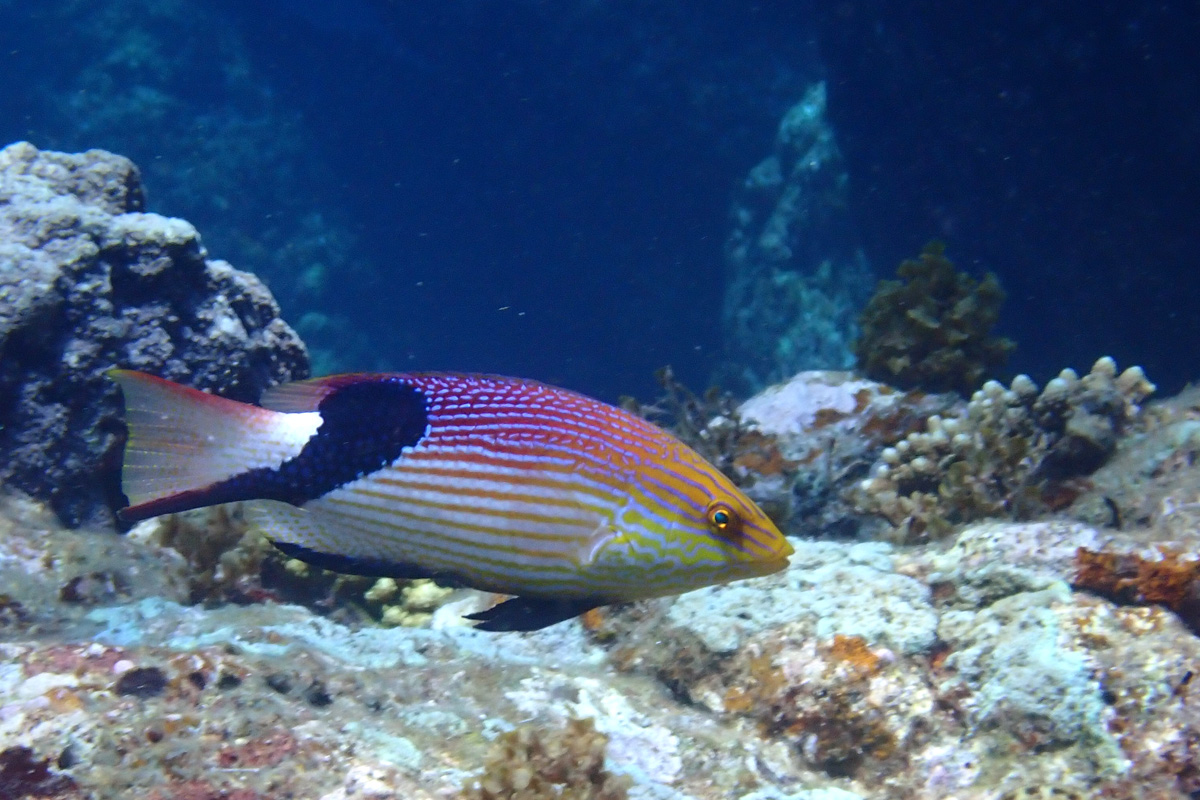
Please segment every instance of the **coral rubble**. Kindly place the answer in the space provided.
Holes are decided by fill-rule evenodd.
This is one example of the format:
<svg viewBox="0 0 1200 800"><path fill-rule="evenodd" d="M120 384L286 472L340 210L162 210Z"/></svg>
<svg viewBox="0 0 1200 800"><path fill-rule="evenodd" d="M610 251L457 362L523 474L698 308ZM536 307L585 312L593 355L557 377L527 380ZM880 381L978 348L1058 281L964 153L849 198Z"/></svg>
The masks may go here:
<svg viewBox="0 0 1200 800"><path fill-rule="evenodd" d="M859 317L862 333L853 345L858 369L868 377L906 389L921 389L934 392L956 391L966 396L1004 362L1015 345L1009 340L990 336L1005 296L995 275L990 273L980 282L957 270L944 254L944 245L931 241L916 260L904 260L897 270L899 281L883 280Z"/></svg>
<svg viewBox="0 0 1200 800"><path fill-rule="evenodd" d="M488 759L483 776L463 795L464 800L627 800L628 778L616 776L607 771L603 762L608 738L595 730L594 722L588 719L568 721L566 731L544 732L527 724L501 735Z"/></svg>
<svg viewBox="0 0 1200 800"><path fill-rule="evenodd" d="M145 213L139 170L128 160L96 149L77 155L39 151L27 142L0 149L0 372L0 481L49 501L62 518L72 524L109 517L108 508L119 500L114 470L101 468L116 458L121 439L119 392L103 373L114 366L138 369L244 400L253 400L267 385L307 375L307 354L297 335L280 319L278 307L261 281L221 261L209 260L196 230L185 221Z"/></svg>

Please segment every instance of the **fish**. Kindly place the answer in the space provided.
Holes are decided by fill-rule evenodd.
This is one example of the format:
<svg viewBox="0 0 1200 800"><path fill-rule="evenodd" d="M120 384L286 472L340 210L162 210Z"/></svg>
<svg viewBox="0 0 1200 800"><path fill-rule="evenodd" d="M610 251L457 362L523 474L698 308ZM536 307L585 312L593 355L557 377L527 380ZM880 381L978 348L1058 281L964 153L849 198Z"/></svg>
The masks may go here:
<svg viewBox="0 0 1200 800"><path fill-rule="evenodd" d="M122 390L127 431L120 482L129 504L117 513L125 523L222 503L244 501L248 519L284 555L340 573L400 579L429 578L443 585L475 588L512 597L468 618L484 631L530 631L553 625L600 606L682 593L715 584L772 574L785 568L794 549L770 518L725 475L673 435L634 414L578 393L530 380L482 374L437 372L343 374L282 384L266 391L257 405L238 402L140 372L114 368L108 374Z"/></svg>

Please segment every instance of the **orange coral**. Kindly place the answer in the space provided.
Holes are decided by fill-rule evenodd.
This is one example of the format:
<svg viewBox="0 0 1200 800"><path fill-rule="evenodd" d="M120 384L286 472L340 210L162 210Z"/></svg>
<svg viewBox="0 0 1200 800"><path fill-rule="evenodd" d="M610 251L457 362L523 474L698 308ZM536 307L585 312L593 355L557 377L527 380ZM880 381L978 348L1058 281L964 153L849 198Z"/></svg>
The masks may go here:
<svg viewBox="0 0 1200 800"><path fill-rule="evenodd" d="M1185 559L1181 553L1159 546L1157 558L1148 558L1135 553L1123 554L1079 548L1076 557L1076 574L1074 586L1125 604L1161 605L1175 612L1194 630L1200 630L1200 560Z"/></svg>
<svg viewBox="0 0 1200 800"><path fill-rule="evenodd" d="M865 676L878 672L883 660L869 648L866 642L862 637L849 635L835 634L829 652L833 658L851 666L856 673Z"/></svg>

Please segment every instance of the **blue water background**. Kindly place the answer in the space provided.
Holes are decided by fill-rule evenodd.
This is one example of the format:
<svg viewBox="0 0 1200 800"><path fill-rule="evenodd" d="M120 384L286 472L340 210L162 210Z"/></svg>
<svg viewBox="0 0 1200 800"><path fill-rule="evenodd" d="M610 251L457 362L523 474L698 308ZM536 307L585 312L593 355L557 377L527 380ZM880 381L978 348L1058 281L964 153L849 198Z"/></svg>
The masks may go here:
<svg viewBox="0 0 1200 800"><path fill-rule="evenodd" d="M103 147L134 157L145 169L153 210L191 218L214 253L269 278L293 323L305 314L314 337L332 343L336 367L485 370L541 378L612 400L623 393L653 396L652 371L670 362L687 382L702 388L720 360L725 240L731 199L748 170L770 152L778 121L812 81L828 81L829 109L850 178L849 209L863 250L881 276L931 238L946 240L951 258L976 273L994 269L1010 292L1002 331L1020 342L1011 367L1043 380L1065 365L1085 369L1100 354L1142 365L1167 390L1200 375L1195 344L1200 338L1200 149L1200 7L1194 2L793 3L468 0L422 3L381 0L211 0L177 4L0 1L0 138L65 149ZM140 51L129 30L162 40ZM301 275L307 259L327 262L326 271ZM160 130L177 137L171 150L155 142ZM321 333L321 313L344 320Z"/></svg>

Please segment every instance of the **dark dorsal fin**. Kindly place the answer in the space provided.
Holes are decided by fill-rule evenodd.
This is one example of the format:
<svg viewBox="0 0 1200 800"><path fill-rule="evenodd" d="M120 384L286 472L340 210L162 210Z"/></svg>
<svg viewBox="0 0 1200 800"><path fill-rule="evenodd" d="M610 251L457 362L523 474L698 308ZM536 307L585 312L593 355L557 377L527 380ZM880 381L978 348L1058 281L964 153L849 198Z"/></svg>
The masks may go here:
<svg viewBox="0 0 1200 800"><path fill-rule="evenodd" d="M534 631L565 621L608 602L602 599L590 598L554 599L526 597L515 597L486 610L468 615L466 619L478 622L475 629L489 632Z"/></svg>

